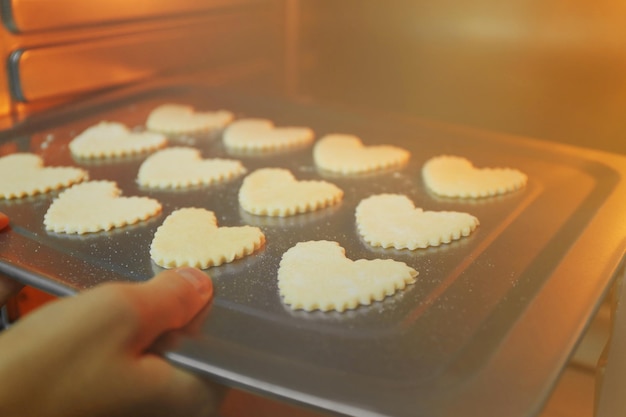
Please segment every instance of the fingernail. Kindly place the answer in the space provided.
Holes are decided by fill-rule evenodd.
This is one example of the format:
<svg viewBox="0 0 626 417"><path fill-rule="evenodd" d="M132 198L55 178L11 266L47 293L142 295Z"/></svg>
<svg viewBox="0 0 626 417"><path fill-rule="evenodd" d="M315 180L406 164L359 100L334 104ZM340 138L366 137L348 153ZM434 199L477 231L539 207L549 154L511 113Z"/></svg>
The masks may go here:
<svg viewBox="0 0 626 417"><path fill-rule="evenodd" d="M200 294L205 295L210 295L212 292L212 284L209 276L200 270L195 268L187 267L183 267L175 270L176 273L185 279L193 285Z"/></svg>

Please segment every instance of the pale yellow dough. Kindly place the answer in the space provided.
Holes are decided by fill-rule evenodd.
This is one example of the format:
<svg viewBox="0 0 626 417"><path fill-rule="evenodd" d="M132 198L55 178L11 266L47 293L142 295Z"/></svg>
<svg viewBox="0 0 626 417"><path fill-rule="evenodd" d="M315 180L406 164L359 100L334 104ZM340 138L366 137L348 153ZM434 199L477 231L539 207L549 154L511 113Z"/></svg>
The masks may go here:
<svg viewBox="0 0 626 417"><path fill-rule="evenodd" d="M264 168L254 172L245 178L239 192L239 203L244 210L255 215L274 216L284 217L317 210L339 203L343 196L343 191L333 184L325 181L314 180L306 181L298 181L289 170L277 168Z"/></svg>
<svg viewBox="0 0 626 417"><path fill-rule="evenodd" d="M420 208L416 208L411 200L404 195L392 194L381 194L369 197L361 201L356 209L356 219L358 231L362 238L371 245L377 247L414 250L431 246L438 246L470 235L480 223L477 218L467 213L448 211L424 211Z"/></svg>
<svg viewBox="0 0 626 417"><path fill-rule="evenodd" d="M183 188L198 185L207 185L228 180L244 174L246 170L240 161L216 158L208 159L202 159L200 151L194 148L180 147L173 147L156 152L145 160L140 167L137 180L140 185L151 188Z"/></svg>
<svg viewBox="0 0 626 417"><path fill-rule="evenodd" d="M196 112L193 107L179 104L164 104L151 111L147 119L146 124L147 129L157 132L179 134L202 132L222 129L234 120L234 114L226 110L222 110L203 112Z"/></svg>
<svg viewBox="0 0 626 417"><path fill-rule="evenodd" d="M307 145L313 142L314 138L314 131L307 127L275 127L272 121L264 119L249 118L251 119L241 119L234 122L225 129L223 137L223 142L228 149L239 151L270 151L303 146Z"/></svg>
<svg viewBox="0 0 626 417"><path fill-rule="evenodd" d="M17 153L0 157L0 198L5 199L11 199L34 195L63 188L87 179L88 175L87 171L74 167L45 167L42 158L37 155L29 153Z"/></svg>
<svg viewBox="0 0 626 417"><path fill-rule="evenodd" d="M153 261L158 265L165 268L171 268L189 266L203 269L231 262L251 254L263 246L265 241L265 236L259 228L250 226L232 227L218 227L215 215L212 211L200 208L182 208L171 213L157 230L151 243L150 254Z"/></svg>
<svg viewBox="0 0 626 417"><path fill-rule="evenodd" d="M299 242L283 254L278 271L278 285L279 291L285 302L293 309L302 309L308 311L318 310L325 311L335 310L341 312L348 309L353 309L361 305L368 305L375 301L380 301L413 283L418 272L404 263L388 259L364 260L353 261L345 257L345 251L337 242L325 241Z"/></svg>
<svg viewBox="0 0 626 417"><path fill-rule="evenodd" d="M54 200L44 216L44 224L47 230L59 233L80 234L103 231L136 223L157 215L161 212L161 204L156 200L145 197L121 197L121 191L113 181L91 181L75 185L64 191Z"/></svg>
<svg viewBox="0 0 626 417"><path fill-rule="evenodd" d="M404 166L410 158L410 152L402 148L390 145L364 146L360 138L356 136L347 134L331 134L325 136L316 142L313 153L315 163L317 167L323 170L339 174L358 174L372 172L394 167Z"/></svg>
<svg viewBox="0 0 626 417"><path fill-rule="evenodd" d="M159 133L151 132L134 132L121 123L103 121L96 125L90 127L78 135L70 142L69 147L73 156L80 158L103 158L127 156L149 152L163 147L167 144L167 140L165 136Z"/></svg>
<svg viewBox="0 0 626 417"><path fill-rule="evenodd" d="M505 168L476 168L467 158L443 155L429 159L422 168L422 173L425 184L434 193L446 197L475 198L488 197L508 193L523 188L527 182L527 175L517 169Z"/></svg>

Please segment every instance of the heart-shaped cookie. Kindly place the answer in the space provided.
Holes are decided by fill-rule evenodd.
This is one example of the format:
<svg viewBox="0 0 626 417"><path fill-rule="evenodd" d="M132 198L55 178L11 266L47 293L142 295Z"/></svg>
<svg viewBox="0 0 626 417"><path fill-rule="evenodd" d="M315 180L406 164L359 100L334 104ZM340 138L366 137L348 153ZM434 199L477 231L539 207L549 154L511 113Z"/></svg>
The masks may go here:
<svg viewBox="0 0 626 417"><path fill-rule="evenodd" d="M181 134L215 130L224 128L227 125L235 118L231 111L222 110L207 112L196 112L193 107L184 105L174 104L164 104L152 110L147 119L146 126L148 130L165 133Z"/></svg>
<svg viewBox="0 0 626 417"><path fill-rule="evenodd" d="M47 230L59 233L78 234L110 230L110 229L136 223L157 215L161 210L161 205L158 201L145 197L121 197L121 191L114 181L91 181L75 185L61 193L52 203L44 217L44 224Z"/></svg>
<svg viewBox="0 0 626 417"><path fill-rule="evenodd" d="M24 197L46 192L66 187L87 179L88 175L87 171L74 167L44 167L43 161L41 157L37 155L29 153L16 153L0 157L0 198L9 199Z"/></svg>
<svg viewBox="0 0 626 417"><path fill-rule="evenodd" d="M145 160L140 167L137 180L140 185L152 188L181 188L198 185L206 185L224 181L241 175L246 172L240 161L216 158L210 159L202 159L200 151L194 148L180 147L173 147L156 152Z"/></svg>
<svg viewBox="0 0 626 417"><path fill-rule="evenodd" d="M325 241L300 242L283 254L278 271L278 288L286 303L293 309L316 310L327 311L331 310L342 311L355 308L361 305L368 305L374 301L379 301L414 282L418 272L404 263L388 259L361 260L353 261L345 257L345 251L337 242Z"/></svg>
<svg viewBox="0 0 626 417"><path fill-rule="evenodd" d="M424 211L420 208L416 208L411 200L404 195L392 194L381 194L366 198L360 202L356 209L356 219L358 232L369 245L377 247L413 250L430 246L438 246L443 243L449 243L462 237L467 236L480 224L477 218L467 213L447 211Z"/></svg>
<svg viewBox="0 0 626 417"><path fill-rule="evenodd" d="M250 226L234 227L218 227L215 215L212 211L200 208L182 208L171 213L155 233L150 250L151 257L157 265L167 268L186 266L205 268L231 262L251 254L263 246L266 238L259 228Z"/></svg>
<svg viewBox="0 0 626 417"><path fill-rule="evenodd" d="M323 181L298 181L289 170L277 168L264 168L256 171L245 178L239 192L239 203L244 210L255 215L274 216L284 217L317 210L338 203L343 198L343 191L333 184Z"/></svg>
<svg viewBox="0 0 626 417"><path fill-rule="evenodd" d="M103 121L96 125L90 127L78 135L70 142L69 147L72 155L78 158L99 158L116 157L132 155L148 152L164 147L167 142L166 137L160 133L150 132L134 132L130 130L123 124L115 122L109 122Z"/></svg>
<svg viewBox="0 0 626 417"><path fill-rule="evenodd" d="M323 170L340 174L357 174L371 172L404 165L410 157L410 152L404 149L390 145L364 146L360 138L354 135L342 134L331 134L323 137L315 144L313 154L316 166Z"/></svg>
<svg viewBox="0 0 626 417"><path fill-rule="evenodd" d="M423 179L427 187L436 194L447 197L473 198L488 197L506 193L523 188L527 182L527 175L518 170L509 168L477 168L468 160L462 157L445 155L429 159L422 168Z"/></svg>
<svg viewBox="0 0 626 417"><path fill-rule="evenodd" d="M229 125L224 131L223 142L228 149L239 151L269 151L302 146L312 143L314 137L314 133L309 127L275 127L273 122L269 120L251 118L238 120Z"/></svg>

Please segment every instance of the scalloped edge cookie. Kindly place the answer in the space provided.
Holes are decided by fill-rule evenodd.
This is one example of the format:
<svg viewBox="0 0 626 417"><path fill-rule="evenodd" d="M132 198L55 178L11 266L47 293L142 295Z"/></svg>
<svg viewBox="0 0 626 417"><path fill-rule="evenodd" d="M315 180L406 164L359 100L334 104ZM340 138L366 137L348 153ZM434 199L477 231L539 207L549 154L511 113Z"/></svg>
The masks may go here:
<svg viewBox="0 0 626 417"><path fill-rule="evenodd" d="M176 210L170 214L156 231L150 247L150 255L153 261L158 265L165 268L188 266L205 269L214 266L218 266L252 254L263 246L265 242L265 236L259 228L251 226L229 227L218 227L214 212L201 208L188 207Z"/></svg>
<svg viewBox="0 0 626 417"><path fill-rule="evenodd" d="M229 180L244 174L246 170L240 161L236 160L217 158L202 159L200 150L186 147L173 147L161 150L151 155L143 162L138 171L137 182L143 187L164 189L183 188L200 185L208 185Z"/></svg>
<svg viewBox="0 0 626 417"><path fill-rule="evenodd" d="M212 131L222 129L232 122L235 118L232 112L225 110L208 111L202 112L196 111L192 106L170 103L159 106L152 110L148 116L146 122L146 128L151 131L169 134L188 134Z"/></svg>
<svg viewBox="0 0 626 417"><path fill-rule="evenodd" d="M381 145L365 146L360 138L354 135L346 134L330 134L323 137L316 142L313 152L314 161L317 167L326 171L344 175L368 173L394 167L400 167L406 164L410 157L410 151L391 145Z"/></svg>
<svg viewBox="0 0 626 417"><path fill-rule="evenodd" d="M385 297L390 296L414 282L418 272L404 263L388 259L377 259L371 260L361 259L354 261L345 256L345 249L336 242L322 240L318 241L299 242L283 254L278 268L278 288L284 302L293 309L329 311L334 310L340 312L356 308L360 305L369 305L376 301L382 301Z"/></svg>
<svg viewBox="0 0 626 417"><path fill-rule="evenodd" d="M161 204L156 200L146 197L121 197L121 191L114 181L90 181L75 185L61 193L51 204L44 217L44 223L46 230L59 233L76 234L83 234L109 230L143 221L160 213L162 208Z"/></svg>
<svg viewBox="0 0 626 417"><path fill-rule="evenodd" d="M284 217L319 210L338 203L343 199L343 191L332 183L316 180L298 181L289 170L280 168L262 168L252 173L245 178L239 191L239 203L244 210L252 214L258 215Z"/></svg>
<svg viewBox="0 0 626 417"><path fill-rule="evenodd" d="M356 208L355 215L358 233L370 245L377 247L413 250L446 244L470 235L480 223L477 218L467 213L448 211L425 211L420 208L416 208L413 202L405 195L393 194L379 194L363 199Z"/></svg>
<svg viewBox="0 0 626 417"><path fill-rule="evenodd" d="M282 126L276 127L272 121L267 119L253 118L240 119L230 124L225 130L223 136L223 143L229 149L237 151L272 151L299 147L307 145L313 142L314 138L314 134L313 130L307 127Z"/></svg>
<svg viewBox="0 0 626 417"><path fill-rule="evenodd" d="M43 159L38 155L30 153L15 153L0 157L0 198L5 199L13 199L45 193L54 190L65 188L88 179L88 172L83 169L75 167L45 167Z"/></svg>
<svg viewBox="0 0 626 417"><path fill-rule="evenodd" d="M167 140L165 136L159 133L151 132L133 132L128 127L121 123L115 122L103 121L88 128L75 137L69 144L72 155L78 158L90 159L119 157L147 153L162 148L167 145Z"/></svg>
<svg viewBox="0 0 626 417"><path fill-rule="evenodd" d="M507 168L476 168L469 159L457 156L444 155L430 158L422 167L422 174L424 182L429 190L438 195L446 197L465 198L481 198L505 194L523 188L527 182L527 175L517 169Z"/></svg>

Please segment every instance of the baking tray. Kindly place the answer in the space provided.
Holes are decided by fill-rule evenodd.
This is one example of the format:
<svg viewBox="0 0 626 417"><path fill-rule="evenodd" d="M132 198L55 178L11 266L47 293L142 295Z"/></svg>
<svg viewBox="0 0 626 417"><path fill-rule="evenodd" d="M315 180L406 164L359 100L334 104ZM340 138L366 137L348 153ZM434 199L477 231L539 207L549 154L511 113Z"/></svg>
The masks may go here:
<svg viewBox="0 0 626 417"><path fill-rule="evenodd" d="M215 212L220 226L256 225L266 233L266 247L250 257L207 270L214 280L215 294L210 313L199 321L195 334L185 334L165 354L170 361L229 385L336 414L358 416L529 416L537 413L619 268L625 253L623 214L626 210L625 157L488 132L377 113L359 112L211 88L200 85L173 85L111 93L77 106L69 106L28 121L0 135L1 152L25 151L40 154L48 165L75 165L88 169L91 179L116 180L125 196L140 195L156 198L164 205L162 214L146 222L107 232L78 236L45 232L41 219L58 192L0 203L0 210L11 217L11 229L0 234L0 271L24 283L58 295L70 295L108 281L145 281L162 269L150 260L149 247L154 231L171 211L186 206L204 207ZM357 134L367 144L394 144L412 151L408 166L376 174L345 177L327 175L315 169L310 147L273 154L231 154L223 147L220 134L190 135L171 139L172 144L199 147L205 157L227 157L240 159L250 172L264 166L290 169L298 179L327 179L345 190L343 203L318 212L286 218L269 218L250 215L239 209L236 196L243 177L226 183L180 191L156 191L139 188L134 178L145 156L90 162L72 159L67 146L73 136L101 120L120 121L132 127L143 125L151 108L170 102L193 105L198 109L230 109L239 117L267 117L279 125L299 125L313 127L317 137L334 132ZM283 304L277 290L276 273L281 254L301 240L337 240L350 259L392 258L419 270L418 282L399 293L373 305L342 313L293 311ZM450 244L415 251L371 248L357 235L353 212L360 199L381 192L405 194L423 209L468 211L481 221L473 235ZM425 190L419 169L428 158L442 154L464 155L478 166L510 166L524 171L530 177L525 189L502 196L478 200L440 198Z"/></svg>

